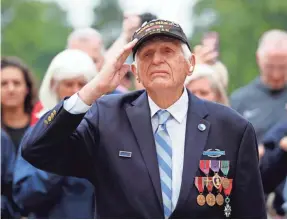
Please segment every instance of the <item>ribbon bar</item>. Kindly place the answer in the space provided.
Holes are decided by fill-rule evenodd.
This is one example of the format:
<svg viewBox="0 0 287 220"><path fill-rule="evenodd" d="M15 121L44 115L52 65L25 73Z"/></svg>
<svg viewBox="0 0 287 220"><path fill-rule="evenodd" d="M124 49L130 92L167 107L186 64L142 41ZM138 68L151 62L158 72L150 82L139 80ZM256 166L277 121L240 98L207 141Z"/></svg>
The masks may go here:
<svg viewBox="0 0 287 220"><path fill-rule="evenodd" d="M204 157L205 156L214 157L219 157L225 155L225 151L222 151L217 149L217 150L212 151L214 150L208 150L203 152Z"/></svg>

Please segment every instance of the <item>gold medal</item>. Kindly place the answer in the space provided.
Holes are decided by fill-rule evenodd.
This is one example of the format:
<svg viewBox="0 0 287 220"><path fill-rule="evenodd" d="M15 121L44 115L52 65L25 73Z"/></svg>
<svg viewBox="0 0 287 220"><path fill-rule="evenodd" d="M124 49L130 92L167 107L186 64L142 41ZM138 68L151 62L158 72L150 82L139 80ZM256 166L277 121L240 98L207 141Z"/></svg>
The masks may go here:
<svg viewBox="0 0 287 220"><path fill-rule="evenodd" d="M212 179L214 187L217 189L219 189L219 188L221 185L221 178L218 174L217 172L213 177Z"/></svg>
<svg viewBox="0 0 287 220"><path fill-rule="evenodd" d="M206 197L206 201L209 206L214 206L216 201L215 196L211 193L209 193Z"/></svg>
<svg viewBox="0 0 287 220"><path fill-rule="evenodd" d="M228 178L222 178L222 179L221 183L223 188L226 189L228 189L230 184L230 182Z"/></svg>
<svg viewBox="0 0 287 220"><path fill-rule="evenodd" d="M217 194L216 198L216 202L219 206L223 205L224 201L224 200L223 196L219 193L220 194Z"/></svg>
<svg viewBox="0 0 287 220"><path fill-rule="evenodd" d="M205 201L205 197L201 194L197 196L197 201L198 205L202 206L205 205L206 199Z"/></svg>
<svg viewBox="0 0 287 220"><path fill-rule="evenodd" d="M197 201L198 205L202 206L205 205L206 202L204 194L203 196L202 194L204 190L204 177L195 177L195 185L198 190L200 194L197 197Z"/></svg>

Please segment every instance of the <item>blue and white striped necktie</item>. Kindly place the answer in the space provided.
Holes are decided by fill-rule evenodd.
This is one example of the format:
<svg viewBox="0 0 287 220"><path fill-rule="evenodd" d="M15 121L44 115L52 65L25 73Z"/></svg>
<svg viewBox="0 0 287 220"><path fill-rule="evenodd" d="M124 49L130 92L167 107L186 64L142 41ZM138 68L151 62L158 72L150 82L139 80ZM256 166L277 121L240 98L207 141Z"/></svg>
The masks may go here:
<svg viewBox="0 0 287 220"><path fill-rule="evenodd" d="M166 124L168 120L172 117L168 111L164 110L160 110L156 113L158 117L158 126L154 135L155 137L156 148L158 161L161 184L163 203L164 212L165 218L169 218L172 212L172 149L171 140L166 128Z"/></svg>

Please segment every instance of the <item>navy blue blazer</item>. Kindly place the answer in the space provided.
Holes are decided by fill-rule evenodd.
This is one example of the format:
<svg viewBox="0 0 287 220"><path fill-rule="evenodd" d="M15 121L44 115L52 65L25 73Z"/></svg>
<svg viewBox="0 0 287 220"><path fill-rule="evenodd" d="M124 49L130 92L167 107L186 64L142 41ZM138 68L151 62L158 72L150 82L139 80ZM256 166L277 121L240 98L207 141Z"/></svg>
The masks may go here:
<svg viewBox="0 0 287 220"><path fill-rule="evenodd" d="M154 140L147 94L145 91L136 91L129 94L104 96L96 101L86 114L73 115L65 110L62 102L41 118L23 145L22 154L25 159L38 168L63 175L81 177L90 180L95 186L96 193L97 213L100 218L164 218L158 165ZM187 116L185 147L181 190L177 205L170 218L224 218L224 206L199 206L195 200L199 193L194 185L194 177L203 176L199 169L199 159L211 159L202 155L204 150L217 148L225 151L225 156L220 157L220 160L230 160L230 168L228 177L234 179L233 189L231 196L232 218L266 218L265 203L258 163L257 143L254 130L250 123L228 107L198 99L189 92L189 106ZM132 156L128 158L120 157L118 151L127 151L132 152ZM200 131L197 126L203 122L206 126L206 130ZM53 113L57 115L51 121L47 123L47 118Z"/></svg>
<svg viewBox="0 0 287 220"><path fill-rule="evenodd" d="M67 177L43 171L36 168L22 158L21 153L18 153L16 160L13 182L13 196L16 203L21 209L24 215L30 218L68 219L90 219L95 217L95 198L93 185L87 180L74 177ZM26 133L22 141L28 137L32 128L30 128ZM22 143L19 148L21 152Z"/></svg>
<svg viewBox="0 0 287 220"><path fill-rule="evenodd" d="M262 179L264 189L265 193L269 193L273 191L282 181L286 182L285 181L287 174L287 152L283 151L279 146L279 143L282 138L287 135L287 121L283 121L278 123L269 131L267 133L263 139L263 143L265 147L265 153L260 162L260 168Z"/></svg>

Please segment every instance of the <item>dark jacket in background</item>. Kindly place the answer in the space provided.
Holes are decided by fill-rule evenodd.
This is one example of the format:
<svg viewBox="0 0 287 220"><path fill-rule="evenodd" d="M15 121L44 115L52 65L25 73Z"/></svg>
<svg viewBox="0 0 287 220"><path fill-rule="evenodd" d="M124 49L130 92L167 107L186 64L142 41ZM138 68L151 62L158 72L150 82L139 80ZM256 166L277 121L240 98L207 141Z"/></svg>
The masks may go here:
<svg viewBox="0 0 287 220"><path fill-rule="evenodd" d="M72 177L65 177L43 171L36 168L22 158L20 151L15 162L14 187L13 192L15 201L28 218L73 219L81 218L85 219L88 218L90 219L95 217L95 202L94 187L88 180ZM28 136L30 131L28 131L24 137L24 139ZM21 144L19 149L21 152Z"/></svg>
<svg viewBox="0 0 287 220"><path fill-rule="evenodd" d="M261 160L260 165L260 169L265 193L269 193L273 191L281 182L285 180L287 173L287 152L283 151L279 146L279 143L282 138L287 135L287 121L283 121L275 125L265 136L263 140L263 143L265 147L265 153Z"/></svg>
<svg viewBox="0 0 287 220"><path fill-rule="evenodd" d="M19 218L19 214L16 210L15 204L14 204L12 196L12 187L13 177L15 158L16 154L15 152L15 148L12 141L6 132L2 129L1 130L1 218Z"/></svg>
<svg viewBox="0 0 287 220"><path fill-rule="evenodd" d="M254 127L257 137L258 143L261 144L263 139L265 135L274 125L280 121L287 119L287 116L285 107L287 100L287 84L283 89L276 91L271 89L263 83L258 76L257 78L244 87L240 88L233 92L230 98L231 107L234 109L251 123Z"/></svg>

